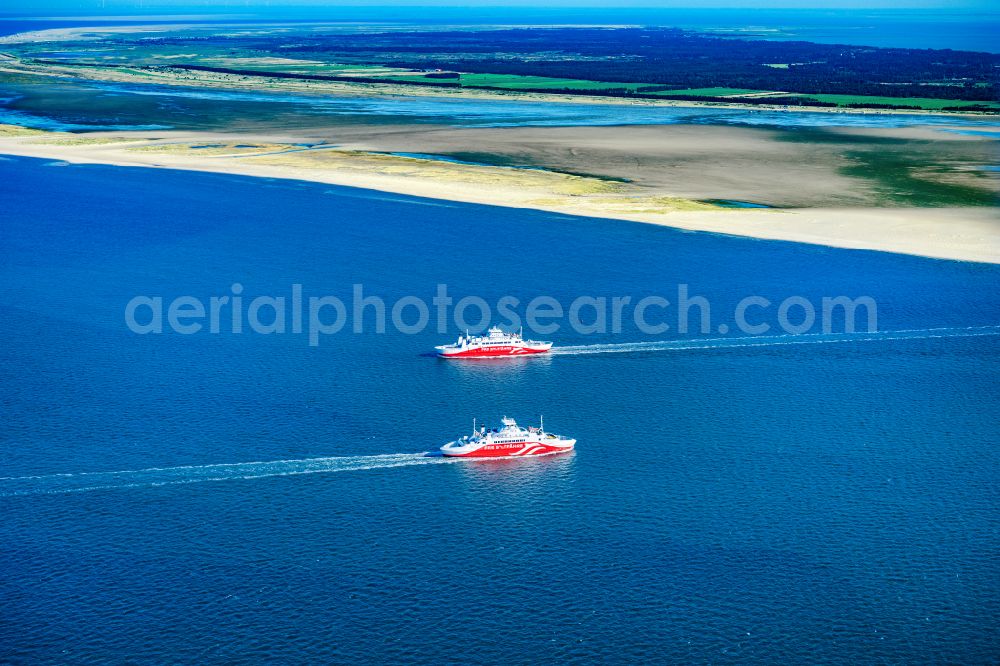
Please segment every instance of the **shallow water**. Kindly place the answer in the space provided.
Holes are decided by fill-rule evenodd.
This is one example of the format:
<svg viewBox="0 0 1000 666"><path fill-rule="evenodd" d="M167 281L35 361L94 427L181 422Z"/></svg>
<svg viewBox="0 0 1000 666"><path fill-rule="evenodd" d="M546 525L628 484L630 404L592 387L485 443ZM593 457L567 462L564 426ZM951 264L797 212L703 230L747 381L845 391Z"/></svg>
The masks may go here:
<svg viewBox="0 0 1000 666"><path fill-rule="evenodd" d="M238 127L242 131L272 128L316 128L324 123L441 124L468 127L579 126L694 124L752 126L784 128L945 126L986 133L997 129L996 118L922 115L918 114L791 111L609 104L537 102L421 96L333 96L258 92L170 86L105 83L82 81L31 83L6 82L0 76L0 122L51 130L84 131L123 129L214 129Z"/></svg>
<svg viewBox="0 0 1000 666"><path fill-rule="evenodd" d="M100 663L127 661L332 661L510 663L569 660L749 663L988 662L997 654L1000 453L995 415L1000 404L1000 267L683 232L653 226L424 200L315 184L145 169L71 165L53 170L39 160L0 160L0 369L3 415L0 437L0 644L6 661ZM135 335L123 325L123 306L134 295L224 295L237 280L247 296L285 293L294 282L311 294L349 295L353 282L391 301L409 293L430 298L441 281L455 297L619 295L673 294L679 282L712 301L710 334L644 336L627 321L621 335L552 334L563 354L479 365L440 361L425 353L457 332L334 334L312 348L302 334ZM747 295L870 295L878 301L878 333L790 338L777 329L761 339L715 332L737 299ZM541 412L547 428L579 438L576 453L533 460L450 463L424 454L468 430L473 417L492 422L505 414L533 424Z"/></svg>
<svg viewBox="0 0 1000 666"><path fill-rule="evenodd" d="M702 201L726 208L747 208L751 209L758 208L772 208L770 205L753 202L725 199L708 199Z"/></svg>

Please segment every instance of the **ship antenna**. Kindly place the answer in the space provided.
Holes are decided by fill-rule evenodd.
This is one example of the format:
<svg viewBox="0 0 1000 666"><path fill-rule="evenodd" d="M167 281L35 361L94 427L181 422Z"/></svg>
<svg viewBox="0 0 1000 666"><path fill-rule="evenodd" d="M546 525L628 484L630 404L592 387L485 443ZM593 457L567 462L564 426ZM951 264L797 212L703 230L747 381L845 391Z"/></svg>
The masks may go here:
<svg viewBox="0 0 1000 666"><path fill-rule="evenodd" d="M474 436L476 432L476 419L474 416L473 430L472 432Z"/></svg>
<svg viewBox="0 0 1000 666"><path fill-rule="evenodd" d="M544 432L544 416L540 414L540 430L543 434Z"/></svg>

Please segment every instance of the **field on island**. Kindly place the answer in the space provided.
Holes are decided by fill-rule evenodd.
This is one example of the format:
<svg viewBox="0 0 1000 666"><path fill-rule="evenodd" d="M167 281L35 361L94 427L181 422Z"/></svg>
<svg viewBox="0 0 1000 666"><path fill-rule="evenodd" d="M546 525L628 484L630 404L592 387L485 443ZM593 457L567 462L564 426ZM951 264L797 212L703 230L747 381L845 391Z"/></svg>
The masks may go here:
<svg viewBox="0 0 1000 666"><path fill-rule="evenodd" d="M823 102L835 103L839 106L849 106L853 104L860 104L896 106L912 106L928 110L937 110L955 107L977 105L1000 110L1000 102L972 102L965 100L910 97L894 97L824 94L811 94L803 96Z"/></svg>

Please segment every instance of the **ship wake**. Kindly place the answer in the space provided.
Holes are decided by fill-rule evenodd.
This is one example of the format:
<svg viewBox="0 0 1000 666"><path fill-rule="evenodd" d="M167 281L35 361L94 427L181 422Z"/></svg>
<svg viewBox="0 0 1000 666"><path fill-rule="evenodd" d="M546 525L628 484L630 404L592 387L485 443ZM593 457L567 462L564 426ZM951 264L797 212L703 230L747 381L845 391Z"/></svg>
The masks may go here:
<svg viewBox="0 0 1000 666"><path fill-rule="evenodd" d="M217 481L257 479L283 476L368 470L452 462L458 460L424 452L361 456L330 457L170 467L100 472L89 472L13 477L0 477L0 497L139 488Z"/></svg>
<svg viewBox="0 0 1000 666"><path fill-rule="evenodd" d="M991 336L1000 335L1000 326L981 326L975 327L917 329L850 333L811 334L712 338L584 345L552 348L551 355L570 355L680 351L781 346L786 345L821 344L860 342L881 342L886 341Z"/></svg>

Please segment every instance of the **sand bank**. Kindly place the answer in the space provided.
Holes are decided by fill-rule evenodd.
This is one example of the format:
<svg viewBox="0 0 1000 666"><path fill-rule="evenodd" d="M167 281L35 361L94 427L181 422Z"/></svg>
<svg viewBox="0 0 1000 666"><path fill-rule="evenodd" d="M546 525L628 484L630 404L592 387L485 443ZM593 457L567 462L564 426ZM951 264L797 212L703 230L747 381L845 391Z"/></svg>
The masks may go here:
<svg viewBox="0 0 1000 666"><path fill-rule="evenodd" d="M995 207L896 208L832 207L772 209L725 209L667 189L597 177L544 170L456 163L326 145L300 146L301 137L231 135L218 133L120 132L79 135L55 133L22 132L0 128L0 153L84 163L193 170L263 177L305 180L452 201L541 210L571 215L618 219L686 229L848 248L877 250L947 259L1000 263L1000 218Z"/></svg>

